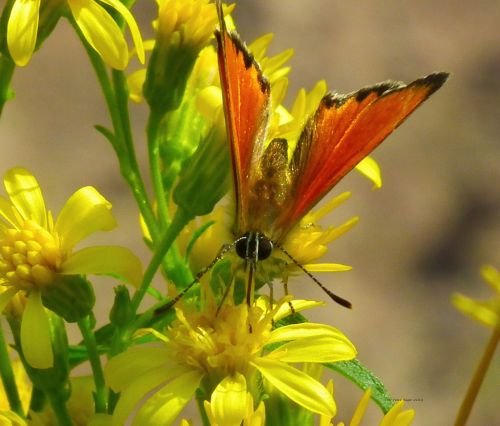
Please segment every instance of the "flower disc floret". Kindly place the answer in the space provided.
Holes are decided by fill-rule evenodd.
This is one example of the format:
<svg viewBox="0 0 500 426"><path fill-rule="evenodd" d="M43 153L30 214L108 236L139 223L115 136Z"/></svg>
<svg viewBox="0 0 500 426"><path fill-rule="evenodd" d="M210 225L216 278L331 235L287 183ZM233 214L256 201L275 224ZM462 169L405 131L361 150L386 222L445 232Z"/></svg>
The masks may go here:
<svg viewBox="0 0 500 426"><path fill-rule="evenodd" d="M7 285L14 285L27 291L50 284L54 279L63 257L60 246L59 239L56 233L51 233L31 220L25 220L20 229L10 228L5 230L1 233L0 248L0 281Z"/></svg>

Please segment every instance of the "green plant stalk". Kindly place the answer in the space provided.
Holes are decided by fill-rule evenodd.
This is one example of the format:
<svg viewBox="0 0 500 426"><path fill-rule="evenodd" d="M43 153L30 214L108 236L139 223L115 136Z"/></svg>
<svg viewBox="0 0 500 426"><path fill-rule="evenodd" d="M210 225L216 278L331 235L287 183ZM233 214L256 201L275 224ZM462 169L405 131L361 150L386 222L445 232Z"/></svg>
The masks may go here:
<svg viewBox="0 0 500 426"><path fill-rule="evenodd" d="M155 247L155 252L144 274L143 280L139 288L132 298L131 305L134 312L136 312L155 274L162 262L166 254L183 228L187 225L192 218L185 214L184 210L178 209L172 221L160 241Z"/></svg>
<svg viewBox="0 0 500 426"><path fill-rule="evenodd" d="M488 369L497 346L500 340L500 326L495 327L488 343L476 369L473 376L461 405L454 424L456 426L462 426L466 425L467 421Z"/></svg>
<svg viewBox="0 0 500 426"><path fill-rule="evenodd" d="M149 164L154 192L157 205L160 228L161 229L166 227L168 223L168 206L166 198L166 193L162 179L162 171L160 153L159 140L158 136L159 128L163 118L162 114L152 108L148 120L147 129Z"/></svg>
<svg viewBox="0 0 500 426"><path fill-rule="evenodd" d="M10 85L14 72L15 68L15 64L10 58L0 54L0 117L6 103L11 97L11 92Z"/></svg>
<svg viewBox="0 0 500 426"><path fill-rule="evenodd" d="M89 317L87 317L79 321L78 324L80 330L86 347L89 360L93 373L96 391L95 392L95 409L96 413L106 413L107 395L103 371L95 337L93 330L91 329Z"/></svg>
<svg viewBox="0 0 500 426"><path fill-rule="evenodd" d="M204 399L202 395L198 395L196 396L196 400L197 406L199 411L203 426L210 426L210 422L206 413L204 405Z"/></svg>
<svg viewBox="0 0 500 426"><path fill-rule="evenodd" d="M153 187L157 204L160 231L170 226L170 217L168 209L167 192L163 184L162 163L159 143L160 139L158 135L162 121L165 117L158 111L152 109L149 118L147 127L149 160ZM173 243L164 261L164 268L168 277L178 286L182 287L187 285L192 280L192 276L179 252L178 247ZM156 250L157 240L154 246ZM184 226L190 221L188 219Z"/></svg>
<svg viewBox="0 0 500 426"><path fill-rule="evenodd" d="M65 402L67 401L62 396L62 395L54 392L50 392L47 396L48 396L51 406L55 415L57 419L57 424L60 426L72 426L73 424L71 417L69 413Z"/></svg>
<svg viewBox="0 0 500 426"><path fill-rule="evenodd" d="M155 217L145 189L145 185L140 172L136 157L130 130L130 123L128 117L128 100L125 87L123 73L119 71L113 71L113 80L115 87L113 88L108 75L106 66L95 50L87 43L80 30L71 16L70 21L86 50L101 87L112 123L114 134L114 138L111 142L119 160L120 170L122 175L131 189L136 202L154 240L158 235L158 230Z"/></svg>
<svg viewBox="0 0 500 426"><path fill-rule="evenodd" d="M10 405L11 410L24 418L25 416L19 395L16 383L11 361L9 356L8 349L3 332L2 326L0 329L0 374L2 381L4 390Z"/></svg>

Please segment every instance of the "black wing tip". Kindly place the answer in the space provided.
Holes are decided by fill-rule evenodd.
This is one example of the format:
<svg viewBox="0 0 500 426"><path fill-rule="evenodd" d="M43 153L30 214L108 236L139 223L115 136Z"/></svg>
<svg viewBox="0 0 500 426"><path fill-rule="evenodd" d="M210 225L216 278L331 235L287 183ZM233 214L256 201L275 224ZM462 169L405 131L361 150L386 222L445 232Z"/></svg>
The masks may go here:
<svg viewBox="0 0 500 426"><path fill-rule="evenodd" d="M239 35L236 31L228 31L226 28L225 30L232 41L238 52L242 54L244 62L246 68L254 67L257 71L259 81L261 89L264 93L270 93L270 84L269 80L265 77L259 64L256 60L254 56L249 50L244 41L242 41ZM219 46L222 46L224 42L222 35L222 30L216 29L215 32L216 39Z"/></svg>
<svg viewBox="0 0 500 426"><path fill-rule="evenodd" d="M417 86L425 86L429 87L429 95L433 93L439 89L446 82L450 75L448 72L436 72L416 80L410 84Z"/></svg>
<svg viewBox="0 0 500 426"><path fill-rule="evenodd" d="M397 90L401 90L409 86L426 86L429 88L428 95L429 96L440 88L446 81L449 77L450 74L446 72L436 72L418 79L407 85L400 81L389 80L370 86L365 87L357 91L346 94L340 94L332 92L328 93L323 97L322 101L327 108L339 108L350 98L355 97L357 102L362 102L370 93L375 93L380 97Z"/></svg>

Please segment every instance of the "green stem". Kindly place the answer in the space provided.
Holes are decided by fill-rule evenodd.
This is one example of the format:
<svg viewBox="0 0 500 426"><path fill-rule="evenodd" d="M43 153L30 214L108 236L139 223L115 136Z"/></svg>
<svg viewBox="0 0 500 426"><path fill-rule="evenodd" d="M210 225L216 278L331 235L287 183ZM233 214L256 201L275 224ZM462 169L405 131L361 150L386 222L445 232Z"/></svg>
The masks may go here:
<svg viewBox="0 0 500 426"><path fill-rule="evenodd" d="M115 70L112 71L114 93L113 106L117 116L113 124L116 133L118 126L121 130L120 134L121 136L122 147L126 153L123 157L119 156L122 174L132 190L140 211L152 236L153 240L158 239L158 228L155 216L151 207L137 161L131 129L128 106L128 95L126 79L123 72ZM111 107L108 107L111 114Z"/></svg>
<svg viewBox="0 0 500 426"><path fill-rule="evenodd" d="M158 237L158 231L155 216L149 200L137 161L131 134L128 110L128 97L124 75L122 71L113 71L113 87L111 83L106 66L99 55L87 42L73 18L69 19L86 50L101 87L111 120L113 128L113 137L110 141L117 154L122 175L131 189L136 202L154 240Z"/></svg>
<svg viewBox="0 0 500 426"><path fill-rule="evenodd" d="M494 328L493 333L477 366L462 403L454 424L456 426L461 426L465 425L470 414L474 403L492 359L497 346L500 340L500 325Z"/></svg>
<svg viewBox="0 0 500 426"><path fill-rule="evenodd" d="M8 399L11 410L15 412L22 417L25 417L19 395L10 357L9 358L8 347L5 340L2 327L0 327L0 374L2 381L4 390Z"/></svg>
<svg viewBox="0 0 500 426"><path fill-rule="evenodd" d="M160 229L166 227L168 223L168 208L165 189L163 185L160 153L159 140L158 134L163 115L154 109L151 109L147 127L148 147L149 161L152 181L156 202L157 200L158 218L159 216Z"/></svg>
<svg viewBox="0 0 500 426"><path fill-rule="evenodd" d="M47 394L53 411L56 416L57 420L57 424L60 426L71 426L73 425L71 417L69 413L65 402L66 400L65 398L61 397L61 395L55 392L51 392Z"/></svg>
<svg viewBox="0 0 500 426"><path fill-rule="evenodd" d="M155 274L162 262L165 256L180 232L191 219L183 210L178 209L172 221L160 241L155 247L155 252L144 274L143 280L140 287L134 295L132 299L131 304L133 311L136 312Z"/></svg>
<svg viewBox="0 0 500 426"><path fill-rule="evenodd" d="M84 340L93 373L96 391L95 394L95 409L96 413L106 413L106 401L107 397L106 393L106 389L103 371L97 346L95 335L90 325L89 316L77 322Z"/></svg>
<svg viewBox="0 0 500 426"><path fill-rule="evenodd" d="M13 61L8 57L4 55L0 54L0 116L1 116L5 103L12 98L12 94L10 86L11 80L15 69L15 65Z"/></svg>
<svg viewBox="0 0 500 426"><path fill-rule="evenodd" d="M200 415L202 422L203 426L210 426L210 422L206 413L204 405L204 398L200 395L196 394L196 401Z"/></svg>

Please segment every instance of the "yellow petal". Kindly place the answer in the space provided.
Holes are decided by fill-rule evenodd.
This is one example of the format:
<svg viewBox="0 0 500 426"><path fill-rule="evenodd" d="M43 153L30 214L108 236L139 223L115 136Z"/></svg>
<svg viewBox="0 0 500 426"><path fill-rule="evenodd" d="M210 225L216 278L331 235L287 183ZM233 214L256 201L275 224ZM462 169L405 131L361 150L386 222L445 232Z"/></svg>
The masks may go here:
<svg viewBox="0 0 500 426"><path fill-rule="evenodd" d="M312 222L317 222L336 208L342 204L351 197L352 193L347 190L339 195L329 200L320 208L316 210L316 209L309 213L301 220L301 224L307 225L307 223Z"/></svg>
<svg viewBox="0 0 500 426"><path fill-rule="evenodd" d="M308 309L319 306L324 306L325 302L320 301L304 300L293 300L291 303L293 307L294 312L299 312L303 310ZM277 312L273 316L273 320L276 322L293 313L288 303L284 303L280 305L280 306Z"/></svg>
<svg viewBox="0 0 500 426"><path fill-rule="evenodd" d="M28 425L27 421L19 416L19 415L12 411L0 411L0 426L26 426Z"/></svg>
<svg viewBox="0 0 500 426"><path fill-rule="evenodd" d="M4 220L6 223L13 227L18 228L18 222L15 215L12 204L4 197L0 195L0 215Z"/></svg>
<svg viewBox="0 0 500 426"><path fill-rule="evenodd" d="M411 410L401 411L404 406L404 401L398 401L389 411L384 417L381 422L379 426L407 426L411 424L415 415L415 411Z"/></svg>
<svg viewBox="0 0 500 426"><path fill-rule="evenodd" d="M139 376L129 376L129 385L121 393L119 401L115 408L113 415L113 425L120 426L127 424L126 421L140 400L147 394L167 381L171 377L170 373L178 372L174 369L171 371L163 366L148 371Z"/></svg>
<svg viewBox="0 0 500 426"><path fill-rule="evenodd" d="M74 253L62 264L60 272L67 275L78 274L86 275L91 274L101 275L100 274L113 276L137 287L142 280L142 266L140 261L129 249L118 246L97 246L85 248Z"/></svg>
<svg viewBox="0 0 500 426"><path fill-rule="evenodd" d="M483 301L477 301L461 294L452 294L452 302L455 307L463 313L473 319L487 326L492 327L500 326L500 301L496 302L494 300L482 302Z"/></svg>
<svg viewBox="0 0 500 426"><path fill-rule="evenodd" d="M247 389L245 376L237 372L234 376L227 376L218 384L211 397L211 410L214 418L218 425L240 425L242 421L246 416L247 412Z"/></svg>
<svg viewBox="0 0 500 426"><path fill-rule="evenodd" d="M127 387L130 383L132 378L140 377L147 371L163 366L171 361L168 357L168 352L164 345L160 346L143 345L133 347L109 360L105 367L105 372L106 382L115 392L119 392Z"/></svg>
<svg viewBox="0 0 500 426"><path fill-rule="evenodd" d="M482 277L493 289L495 291L500 294L500 273L497 269L490 265L486 265L481 268L480 272Z"/></svg>
<svg viewBox="0 0 500 426"><path fill-rule="evenodd" d="M124 19L128 26L130 30L137 54L139 61L144 65L145 59L145 54L143 41L140 32L138 25L130 11L118 0L101 0L102 2L107 4L116 10Z"/></svg>
<svg viewBox="0 0 500 426"><path fill-rule="evenodd" d="M326 415L330 417L334 417L336 412L336 406L333 397L323 385L303 372L282 362L265 358L257 358L251 363L257 368L264 378L270 382L274 387L296 403L313 412Z"/></svg>
<svg viewBox="0 0 500 426"><path fill-rule="evenodd" d="M0 314L2 313L6 306L18 291L18 289L14 287L11 287L6 290L1 292L0 293ZM2 289L4 288L6 287L2 287Z"/></svg>
<svg viewBox="0 0 500 426"><path fill-rule="evenodd" d="M268 33L259 37L248 45L248 49L254 56L258 60L262 60L268 48L274 37L274 33Z"/></svg>
<svg viewBox="0 0 500 426"><path fill-rule="evenodd" d="M269 358L276 359L287 363L302 362L320 363L344 361L354 359L357 353L355 347L351 342L331 337L319 337L296 340L292 342L286 343L268 355Z"/></svg>
<svg viewBox="0 0 500 426"><path fill-rule="evenodd" d="M373 189L377 189L381 188L382 184L382 180L381 171L379 166L377 162L371 157L367 156L356 166L356 170L374 183Z"/></svg>
<svg viewBox="0 0 500 426"><path fill-rule="evenodd" d="M41 226L46 228L47 220L47 216L43 196L38 182L34 176L24 168L13 168L6 172L4 176L4 184L7 192L13 204L24 219L31 219Z"/></svg>
<svg viewBox="0 0 500 426"><path fill-rule="evenodd" d="M49 368L53 366L53 355L50 334L50 325L48 316L42 304L41 295L40 291L32 291L28 297L26 306L23 314L21 326L21 344L23 352L27 362L34 368L43 369Z"/></svg>
<svg viewBox="0 0 500 426"><path fill-rule="evenodd" d="M113 68L121 70L125 69L128 63L128 47L124 37L120 28L107 11L93 0L68 0L71 11L79 27L88 43L94 48L107 64Z"/></svg>
<svg viewBox="0 0 500 426"><path fill-rule="evenodd" d="M352 267L348 265L329 263L322 263L320 264L309 264L303 265L305 269L309 272L341 272L348 271L352 270Z"/></svg>
<svg viewBox="0 0 500 426"><path fill-rule="evenodd" d="M142 406L132 424L133 426L156 425L168 425L172 423L186 405L192 398L203 376L203 372L196 370L191 370L179 376L160 389L151 397Z"/></svg>
<svg viewBox="0 0 500 426"><path fill-rule="evenodd" d="M84 238L97 231L108 231L112 229L116 226L116 221L111 212L111 205L95 188L88 186L79 189L70 197L62 209L57 219L55 226L55 230L60 237L63 248L68 251Z"/></svg>
<svg viewBox="0 0 500 426"><path fill-rule="evenodd" d="M266 344L268 344L312 337L317 338L327 336L336 337L343 340L348 341L347 337L341 332L335 328L327 325L316 323L300 323L277 328L272 331ZM292 302L294 305L295 301Z"/></svg>
<svg viewBox="0 0 500 426"><path fill-rule="evenodd" d="M304 323L287 326L276 329L271 334L270 342L289 341L267 355L269 358L276 359L285 362L334 362L351 359L355 357L357 352L354 346L344 334L332 327L326 326L319 324ZM280 333L276 333L282 329L287 329Z"/></svg>
<svg viewBox="0 0 500 426"><path fill-rule="evenodd" d="M17 66L25 66L29 61L35 49L37 34L39 18L40 0L16 0L13 5L8 22L7 31L7 42L10 54Z"/></svg>
<svg viewBox="0 0 500 426"><path fill-rule="evenodd" d="M146 78L146 74L147 70L144 68L136 71L130 74L127 78L127 83L129 90L129 96L132 101L140 104L143 100L143 94L142 87Z"/></svg>
<svg viewBox="0 0 500 426"><path fill-rule="evenodd" d="M350 423L349 422L349 426L359 426L364 416L368 406L371 397L371 393L372 393L370 388L368 388L364 393L361 399L356 408Z"/></svg>

